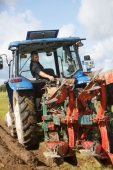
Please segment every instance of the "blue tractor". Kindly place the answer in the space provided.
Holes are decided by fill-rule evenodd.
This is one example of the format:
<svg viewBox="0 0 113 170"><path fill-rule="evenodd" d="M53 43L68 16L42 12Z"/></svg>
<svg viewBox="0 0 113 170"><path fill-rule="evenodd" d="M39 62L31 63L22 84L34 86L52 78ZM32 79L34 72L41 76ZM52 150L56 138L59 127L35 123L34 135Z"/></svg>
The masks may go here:
<svg viewBox="0 0 113 170"><path fill-rule="evenodd" d="M11 42L8 48L12 53L12 60L8 63L9 69L9 78L6 84L7 91L9 100L9 110L6 116L5 121L7 125L11 130L11 135L18 138L19 143L23 145L25 148L30 149L37 148L39 140L37 133L37 122L41 121L43 122L42 126L44 133L44 140L46 143L47 153L45 153L46 156L51 153L56 157L60 156L71 155L72 148L76 146L80 146L80 137L79 133L81 134L88 130L84 125L92 126L93 122L88 119L91 117L93 118L93 113L90 112L91 109L88 104L86 105L81 102L78 107L77 102L77 95L80 95L97 73L93 74L93 76L90 74L91 70L94 66L94 62L90 58L90 56L84 56L84 62L86 67L86 71L83 71L83 69L79 54L79 47L83 45L82 40L86 40L83 38L75 37L71 37L57 38L58 32L60 30L43 30L39 31L28 31L27 34L26 40L20 41ZM39 55L40 61L44 67L51 67L54 71L56 75L56 79L53 82L46 79L42 79L38 78L32 76L30 69L31 56L30 55L32 51L37 51ZM80 112L85 112L85 116L80 116L76 114L77 108ZM98 85L95 89L94 86L91 91L98 90ZM89 133L91 129L89 127L88 131ZM88 99L84 99L84 103ZM83 123L84 129L82 126ZM80 130L77 129L80 127Z"/></svg>

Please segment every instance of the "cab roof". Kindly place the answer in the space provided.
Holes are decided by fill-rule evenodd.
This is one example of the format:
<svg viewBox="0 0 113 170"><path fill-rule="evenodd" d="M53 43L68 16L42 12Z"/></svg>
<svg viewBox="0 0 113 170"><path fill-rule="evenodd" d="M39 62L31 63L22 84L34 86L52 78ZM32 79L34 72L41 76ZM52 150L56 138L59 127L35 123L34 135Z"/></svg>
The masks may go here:
<svg viewBox="0 0 113 170"><path fill-rule="evenodd" d="M53 43L57 42L55 43L61 43L63 44L64 42L71 43L76 42L81 40L85 40L85 38L82 38L82 39L78 37L71 37L57 38L57 37L59 30L42 30L40 31L28 31L27 33L26 40L18 41L11 42L8 47L9 50L11 50L11 47L18 47L20 45L25 45L36 44L40 44L44 45L43 44Z"/></svg>

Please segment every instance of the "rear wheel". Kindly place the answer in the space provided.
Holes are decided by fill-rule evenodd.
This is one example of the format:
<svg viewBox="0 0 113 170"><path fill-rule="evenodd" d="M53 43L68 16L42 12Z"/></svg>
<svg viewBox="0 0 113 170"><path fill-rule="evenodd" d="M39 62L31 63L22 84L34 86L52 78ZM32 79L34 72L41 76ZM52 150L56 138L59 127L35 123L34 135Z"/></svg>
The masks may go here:
<svg viewBox="0 0 113 170"><path fill-rule="evenodd" d="M35 108L34 104L32 91L28 90L24 91L14 91L13 94L13 105L14 109L15 123L17 135L19 143L21 144L28 149L33 149L37 147L38 145L37 129L37 125L36 116Z"/></svg>

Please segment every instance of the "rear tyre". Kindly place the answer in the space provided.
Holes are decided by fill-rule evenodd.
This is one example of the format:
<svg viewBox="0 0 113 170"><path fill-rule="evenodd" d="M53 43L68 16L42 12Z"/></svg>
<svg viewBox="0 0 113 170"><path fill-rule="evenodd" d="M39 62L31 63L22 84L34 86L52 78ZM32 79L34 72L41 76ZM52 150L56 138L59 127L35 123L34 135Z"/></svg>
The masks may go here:
<svg viewBox="0 0 113 170"><path fill-rule="evenodd" d="M23 145L25 148L29 149L33 149L37 147L38 147L37 127L36 115L34 102L33 99L33 95L32 91L28 90L24 91L14 91L13 94L13 105L14 109L15 123L17 135L19 143Z"/></svg>

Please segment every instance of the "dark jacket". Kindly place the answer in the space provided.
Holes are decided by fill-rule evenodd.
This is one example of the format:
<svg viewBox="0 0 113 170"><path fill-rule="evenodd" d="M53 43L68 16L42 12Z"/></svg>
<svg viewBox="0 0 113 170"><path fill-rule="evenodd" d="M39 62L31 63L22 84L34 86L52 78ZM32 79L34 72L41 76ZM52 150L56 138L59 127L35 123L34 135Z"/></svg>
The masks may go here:
<svg viewBox="0 0 113 170"><path fill-rule="evenodd" d="M39 63L41 62L35 62L31 60L30 66L30 70L33 77L38 78L39 76L39 72L42 71L43 71L44 67Z"/></svg>

